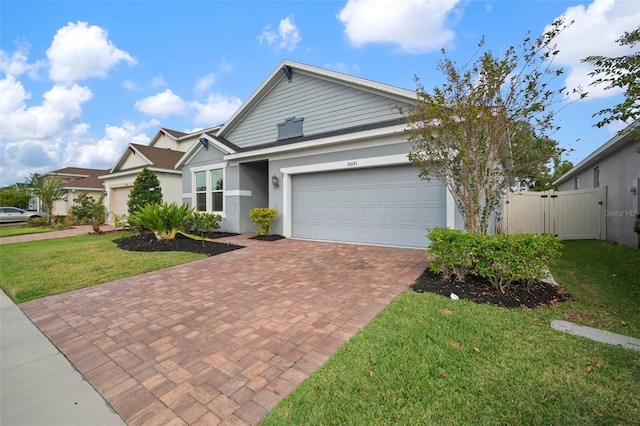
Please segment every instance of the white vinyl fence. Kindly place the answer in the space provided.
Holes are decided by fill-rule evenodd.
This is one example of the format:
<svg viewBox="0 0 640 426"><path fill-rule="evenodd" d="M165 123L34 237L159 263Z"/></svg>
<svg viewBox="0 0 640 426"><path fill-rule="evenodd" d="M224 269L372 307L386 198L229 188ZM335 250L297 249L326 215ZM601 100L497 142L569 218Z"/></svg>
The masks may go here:
<svg viewBox="0 0 640 426"><path fill-rule="evenodd" d="M503 212L503 228L505 233L509 234L522 233L547 234L556 235L563 239L606 239L606 219L605 215L607 186L602 186L596 188L557 192L559 191L530 192L526 191L509 193L504 197Z"/></svg>

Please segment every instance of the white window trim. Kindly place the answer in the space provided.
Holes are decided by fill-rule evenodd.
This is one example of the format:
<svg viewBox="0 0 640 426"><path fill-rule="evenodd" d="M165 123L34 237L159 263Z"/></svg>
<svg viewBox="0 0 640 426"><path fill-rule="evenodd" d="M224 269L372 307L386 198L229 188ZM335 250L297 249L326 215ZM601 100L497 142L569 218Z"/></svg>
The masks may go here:
<svg viewBox="0 0 640 426"><path fill-rule="evenodd" d="M291 177L294 175L321 172L368 168L397 165L409 164L408 154L397 154L395 155L363 158L316 164L281 168L282 178L283 204L282 203L283 217L283 236L291 239L292 229L292 186ZM446 201L445 205L446 215L446 227L454 229L455 225L455 202L451 193L446 188Z"/></svg>
<svg viewBox="0 0 640 426"><path fill-rule="evenodd" d="M191 203L194 208L197 208L196 177L196 173L201 172L206 172L206 199L207 213L211 213L218 214L225 219L226 215L226 211L227 203L225 199L227 195L226 186L227 188L226 174L227 162L211 164L203 166L194 167L190 169L192 181ZM222 170L223 178L223 187L222 191L223 197L223 211L213 211L208 208L212 206L213 198L212 194L213 190L211 179L211 170Z"/></svg>

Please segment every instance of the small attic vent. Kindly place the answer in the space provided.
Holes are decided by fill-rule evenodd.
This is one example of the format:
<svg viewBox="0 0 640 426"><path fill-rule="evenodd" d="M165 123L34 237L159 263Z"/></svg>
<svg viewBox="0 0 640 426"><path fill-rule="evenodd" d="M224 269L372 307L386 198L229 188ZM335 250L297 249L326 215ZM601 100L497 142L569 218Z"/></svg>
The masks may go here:
<svg viewBox="0 0 640 426"><path fill-rule="evenodd" d="M277 124L278 130L278 136L277 140L281 140L288 139L296 137L303 136L303 117L298 118L294 117L285 119L285 121Z"/></svg>

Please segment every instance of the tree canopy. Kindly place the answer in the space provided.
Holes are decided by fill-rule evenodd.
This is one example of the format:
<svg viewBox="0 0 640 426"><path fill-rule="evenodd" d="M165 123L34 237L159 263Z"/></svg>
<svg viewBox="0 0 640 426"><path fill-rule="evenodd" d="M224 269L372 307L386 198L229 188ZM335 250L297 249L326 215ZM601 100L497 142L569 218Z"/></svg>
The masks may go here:
<svg viewBox="0 0 640 426"><path fill-rule="evenodd" d="M547 133L556 129L554 122L554 108L570 94L565 87L554 89L554 80L564 72L553 66L553 60L559 52L553 40L567 26L562 19L553 22L552 29L535 39L528 37L516 48L512 46L501 55L488 51L480 54L475 62L459 66L442 51L444 57L438 64L438 69L444 73L445 82L428 93L417 77L417 104L401 111L408 122L408 138L413 144L409 159L420 168L420 176L424 179L436 178L442 181L453 196L464 221L465 230L475 233L487 233L491 214L499 203L500 197L526 169L534 169L548 163L557 150L550 139L544 139ZM527 122L535 138L514 143L514 137L523 125ZM479 52L484 46L483 39L478 46Z"/></svg>
<svg viewBox="0 0 640 426"><path fill-rule="evenodd" d="M626 55L615 57L595 56L589 56L581 61L597 67L589 75L597 78L590 84L594 86L605 84L605 90L620 88L624 90L624 98L622 102L611 108L606 108L593 115L603 117L594 125L600 127L619 120L629 124L640 117L640 51L637 50ZM640 26L634 30L623 34L616 42L621 46L627 46L632 49L640 42Z"/></svg>
<svg viewBox="0 0 640 426"><path fill-rule="evenodd" d="M50 224L52 220L53 206L54 202L64 197L67 191L62 186L60 179L56 175L50 176L40 177L36 174L32 174L29 182L31 185L33 193L39 198L43 208L44 213L47 213L48 217L48 223Z"/></svg>
<svg viewBox="0 0 640 426"><path fill-rule="evenodd" d="M145 167L136 178L132 189L129 194L128 207L128 211L129 215L135 213L148 204L159 204L163 201L161 186L156 174L151 170Z"/></svg>

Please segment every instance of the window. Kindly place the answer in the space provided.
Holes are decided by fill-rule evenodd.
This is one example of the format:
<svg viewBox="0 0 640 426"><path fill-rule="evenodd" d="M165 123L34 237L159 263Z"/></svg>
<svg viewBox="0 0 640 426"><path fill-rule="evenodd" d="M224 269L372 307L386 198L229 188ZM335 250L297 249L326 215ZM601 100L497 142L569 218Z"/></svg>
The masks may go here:
<svg viewBox="0 0 640 426"><path fill-rule="evenodd" d="M198 211L207 211L206 194L207 196L206 185L206 171L195 172L195 181L196 203L196 207Z"/></svg>
<svg viewBox="0 0 640 426"><path fill-rule="evenodd" d="M600 186L599 173L599 167L595 167L594 170L594 188Z"/></svg>
<svg viewBox="0 0 640 426"><path fill-rule="evenodd" d="M204 170L194 172L194 188L195 206L198 211L205 212L224 212L224 177L223 168L218 169Z"/></svg>
<svg viewBox="0 0 640 426"><path fill-rule="evenodd" d="M219 212L223 211L223 202L224 198L223 193L223 169L217 169L211 171L212 204L212 210Z"/></svg>
<svg viewBox="0 0 640 426"><path fill-rule="evenodd" d="M574 180L574 189L576 190L580 189L579 178L580 177L576 177Z"/></svg>

